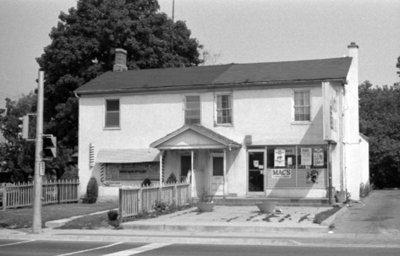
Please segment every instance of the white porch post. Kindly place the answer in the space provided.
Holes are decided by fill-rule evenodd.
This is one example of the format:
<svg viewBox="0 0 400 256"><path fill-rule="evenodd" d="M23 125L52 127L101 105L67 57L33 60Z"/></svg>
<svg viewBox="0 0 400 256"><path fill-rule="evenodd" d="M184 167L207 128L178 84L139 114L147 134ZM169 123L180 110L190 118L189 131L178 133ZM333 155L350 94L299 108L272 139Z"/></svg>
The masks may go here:
<svg viewBox="0 0 400 256"><path fill-rule="evenodd" d="M194 188L194 152L195 151L191 150L191 171L190 169L191 173L190 179L191 185L192 194L193 196ZM197 196L197 193L196 194Z"/></svg>
<svg viewBox="0 0 400 256"><path fill-rule="evenodd" d="M159 168L160 166L159 172L160 188L164 185L161 183L163 183L162 179L163 175L163 151L160 151L160 163Z"/></svg>
<svg viewBox="0 0 400 256"><path fill-rule="evenodd" d="M227 174L226 176L227 172L227 151L228 150L224 149L223 162L223 198L224 196L224 199L227 194Z"/></svg>

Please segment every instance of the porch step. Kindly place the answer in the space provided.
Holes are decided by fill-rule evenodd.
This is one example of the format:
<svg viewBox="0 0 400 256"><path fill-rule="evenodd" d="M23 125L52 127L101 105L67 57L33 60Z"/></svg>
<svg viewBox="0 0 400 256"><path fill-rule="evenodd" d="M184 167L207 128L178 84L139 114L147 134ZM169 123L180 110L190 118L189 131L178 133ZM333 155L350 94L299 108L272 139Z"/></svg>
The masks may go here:
<svg viewBox="0 0 400 256"><path fill-rule="evenodd" d="M231 205L238 206L255 205L256 203L260 203L264 201L276 201L278 206L328 206L329 202L328 198L300 198L296 199L290 198L267 198L263 197L245 198L232 197L220 198L216 198L214 197L213 201L218 205Z"/></svg>

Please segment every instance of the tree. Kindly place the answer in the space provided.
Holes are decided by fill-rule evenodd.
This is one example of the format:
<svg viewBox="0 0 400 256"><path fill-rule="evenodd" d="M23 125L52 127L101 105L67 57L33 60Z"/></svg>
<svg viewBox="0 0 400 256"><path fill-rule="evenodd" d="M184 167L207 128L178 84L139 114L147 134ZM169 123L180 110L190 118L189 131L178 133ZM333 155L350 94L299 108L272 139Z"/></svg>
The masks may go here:
<svg viewBox="0 0 400 256"><path fill-rule="evenodd" d="M400 84L392 86L375 87L367 81L359 86L360 110L360 131L364 134L369 137L370 153L370 159L371 181L378 187L397 187L400 183Z"/></svg>
<svg viewBox="0 0 400 256"><path fill-rule="evenodd" d="M18 133L20 129L18 126L20 122L19 118L28 113L35 112L36 110L36 101L37 97L35 93L31 92L30 94L24 95L17 101L13 101L7 97L6 102L5 114L0 116L0 131L3 135L6 141L0 143L0 157L1 169L9 174L10 179L5 181L25 181L33 174L34 164L34 153L35 148L33 143L25 141L18 137Z"/></svg>
<svg viewBox="0 0 400 256"><path fill-rule="evenodd" d="M45 74L45 111L44 116L46 133L51 133L58 137L59 147L73 149L77 144L78 110L78 101L74 94L75 89L104 72L111 70L113 65L115 47L127 50L127 65L129 69L157 68L199 65L202 61L199 56L199 51L202 47L197 40L191 37L191 32L182 21L174 22L163 13L158 13L159 7L157 0L78 0L76 8L69 9L68 13L60 13L58 25L53 28L50 34L51 42L45 49L41 57L36 60Z"/></svg>

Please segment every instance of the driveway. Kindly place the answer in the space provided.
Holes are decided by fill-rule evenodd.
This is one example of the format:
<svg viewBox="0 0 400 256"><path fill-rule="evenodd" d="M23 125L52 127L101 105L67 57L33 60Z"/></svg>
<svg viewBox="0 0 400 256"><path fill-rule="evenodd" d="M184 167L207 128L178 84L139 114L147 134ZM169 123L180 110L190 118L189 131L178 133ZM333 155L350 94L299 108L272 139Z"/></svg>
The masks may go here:
<svg viewBox="0 0 400 256"><path fill-rule="evenodd" d="M366 198L359 203L352 204L344 214L336 219L335 224L335 233L381 234L389 236L400 235L400 190L375 190Z"/></svg>

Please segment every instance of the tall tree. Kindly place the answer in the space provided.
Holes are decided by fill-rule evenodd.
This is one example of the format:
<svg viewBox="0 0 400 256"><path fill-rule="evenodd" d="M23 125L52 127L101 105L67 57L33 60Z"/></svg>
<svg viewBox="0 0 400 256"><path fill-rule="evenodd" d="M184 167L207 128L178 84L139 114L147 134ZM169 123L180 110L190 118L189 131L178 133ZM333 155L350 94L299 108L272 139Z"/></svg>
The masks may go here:
<svg viewBox="0 0 400 256"><path fill-rule="evenodd" d="M400 183L400 85L396 84L392 86L375 87L367 81L359 86L360 106L360 129L362 133L369 137L370 153L370 165L371 181L378 187L397 187Z"/></svg>
<svg viewBox="0 0 400 256"><path fill-rule="evenodd" d="M33 174L34 158L34 144L26 141L18 137L18 133L20 129L18 126L20 122L19 117L32 112L36 112L36 102L37 96L33 92L27 95L23 95L19 100L16 101L6 98L6 107L5 112L0 117L0 132L4 137L5 141L0 142L0 159L1 169L9 174L13 181L23 181L28 179ZM7 182L11 180L5 180L2 182Z"/></svg>
<svg viewBox="0 0 400 256"><path fill-rule="evenodd" d="M199 51L202 47L195 38L191 38L191 32L182 21L173 22L166 14L159 12L159 6L157 0L78 0L76 8L69 9L68 13L60 13L58 25L50 32L51 44L44 48L44 53L37 60L41 68L45 73L45 131L54 134L59 138L59 147L72 149L77 143L78 109L78 103L74 93L75 89L104 72L112 69L115 48L127 49L128 69L156 68L199 65L202 61L199 55Z"/></svg>

